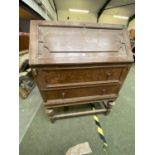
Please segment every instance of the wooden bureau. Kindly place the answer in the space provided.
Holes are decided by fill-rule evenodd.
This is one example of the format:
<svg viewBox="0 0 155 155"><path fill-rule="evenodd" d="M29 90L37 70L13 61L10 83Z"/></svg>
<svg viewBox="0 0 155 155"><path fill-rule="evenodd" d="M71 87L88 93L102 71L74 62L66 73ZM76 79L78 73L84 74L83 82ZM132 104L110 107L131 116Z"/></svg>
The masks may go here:
<svg viewBox="0 0 155 155"><path fill-rule="evenodd" d="M120 25L112 25L85 23L61 22L37 21L31 21L30 34L30 58L29 62L34 76L43 99L46 111L51 118L58 118L66 116L74 116L97 113L108 113L112 107L111 103L116 100L121 87L125 79L132 64L133 60L127 31L126 28ZM88 111L62 115L54 115L54 109L60 107L92 103L96 103L98 102L102 102L105 108L94 111Z"/></svg>

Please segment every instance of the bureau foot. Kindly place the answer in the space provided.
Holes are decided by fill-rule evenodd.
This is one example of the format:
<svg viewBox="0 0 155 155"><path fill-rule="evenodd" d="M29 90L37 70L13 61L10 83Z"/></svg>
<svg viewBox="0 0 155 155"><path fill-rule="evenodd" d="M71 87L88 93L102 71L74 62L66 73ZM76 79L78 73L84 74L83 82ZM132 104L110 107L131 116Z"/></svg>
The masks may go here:
<svg viewBox="0 0 155 155"><path fill-rule="evenodd" d="M107 111L103 113L105 114L103 115L109 115L112 109L112 108L115 104L115 102L113 101L106 101L108 102L103 102L104 105Z"/></svg>
<svg viewBox="0 0 155 155"><path fill-rule="evenodd" d="M50 119L52 120L52 119L54 115L54 110L52 109L47 109L45 110Z"/></svg>
<svg viewBox="0 0 155 155"><path fill-rule="evenodd" d="M52 109L46 109L46 112L50 119L53 124L54 122L55 121L53 115L54 117L54 110Z"/></svg>

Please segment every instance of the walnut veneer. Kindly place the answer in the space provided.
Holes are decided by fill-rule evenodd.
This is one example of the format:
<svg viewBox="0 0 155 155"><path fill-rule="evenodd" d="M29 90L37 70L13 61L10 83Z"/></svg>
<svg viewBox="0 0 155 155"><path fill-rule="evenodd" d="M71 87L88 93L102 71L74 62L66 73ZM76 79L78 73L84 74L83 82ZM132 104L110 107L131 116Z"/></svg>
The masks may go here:
<svg viewBox="0 0 155 155"><path fill-rule="evenodd" d="M43 99L46 110L49 116L54 117L54 108L65 106L82 104L95 103L99 101L106 102L106 109L111 109L110 103L116 100L121 87L127 75L133 61L129 40L126 28L122 26L118 25L93 24L87 23L58 22L39 21L31 21L30 36L30 64L37 84ZM85 114L90 114L93 112L90 111ZM99 110L99 112L105 112L105 109L103 111ZM80 113L76 114L80 116Z"/></svg>

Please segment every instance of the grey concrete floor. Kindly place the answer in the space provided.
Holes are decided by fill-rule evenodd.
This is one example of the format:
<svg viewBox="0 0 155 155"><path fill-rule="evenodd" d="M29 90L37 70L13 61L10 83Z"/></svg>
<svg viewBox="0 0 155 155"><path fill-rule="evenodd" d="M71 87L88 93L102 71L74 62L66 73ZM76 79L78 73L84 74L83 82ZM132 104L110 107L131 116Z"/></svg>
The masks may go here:
<svg viewBox="0 0 155 155"><path fill-rule="evenodd" d="M23 99L19 98L19 141L20 143L25 134L33 119L40 106L42 102L41 95L40 97L38 89L39 88L35 87L30 94L27 99Z"/></svg>
<svg viewBox="0 0 155 155"><path fill-rule="evenodd" d="M94 155L99 155L104 154L102 146L103 145L96 131L96 127L93 120L92 116L78 117L67 119L59 120L52 124L50 122L44 111L41 98L37 88L35 88L29 97L25 100L20 99L20 155L64 155L68 148L80 143L88 141L93 152L91 153ZM134 110L135 96L134 91L135 87L134 82L135 75L133 66L130 71L128 76L120 92L120 95L116 102L116 105L109 116L99 115L100 120L103 127L105 131L106 138L109 146L107 152L108 150L108 155L134 155L135 148L134 144L135 144L134 136L135 138L135 132L134 128L135 122L134 118L135 116Z"/></svg>

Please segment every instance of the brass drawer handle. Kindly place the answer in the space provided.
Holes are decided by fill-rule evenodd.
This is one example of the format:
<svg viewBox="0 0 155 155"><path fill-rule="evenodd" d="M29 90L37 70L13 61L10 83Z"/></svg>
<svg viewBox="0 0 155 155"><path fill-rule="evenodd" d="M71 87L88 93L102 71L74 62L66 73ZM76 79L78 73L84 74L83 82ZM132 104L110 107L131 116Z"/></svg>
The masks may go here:
<svg viewBox="0 0 155 155"><path fill-rule="evenodd" d="M107 75L107 79L109 79L112 75L112 73L111 72L107 72L106 75Z"/></svg>
<svg viewBox="0 0 155 155"><path fill-rule="evenodd" d="M63 99L64 98L66 93L63 92L62 95Z"/></svg>

